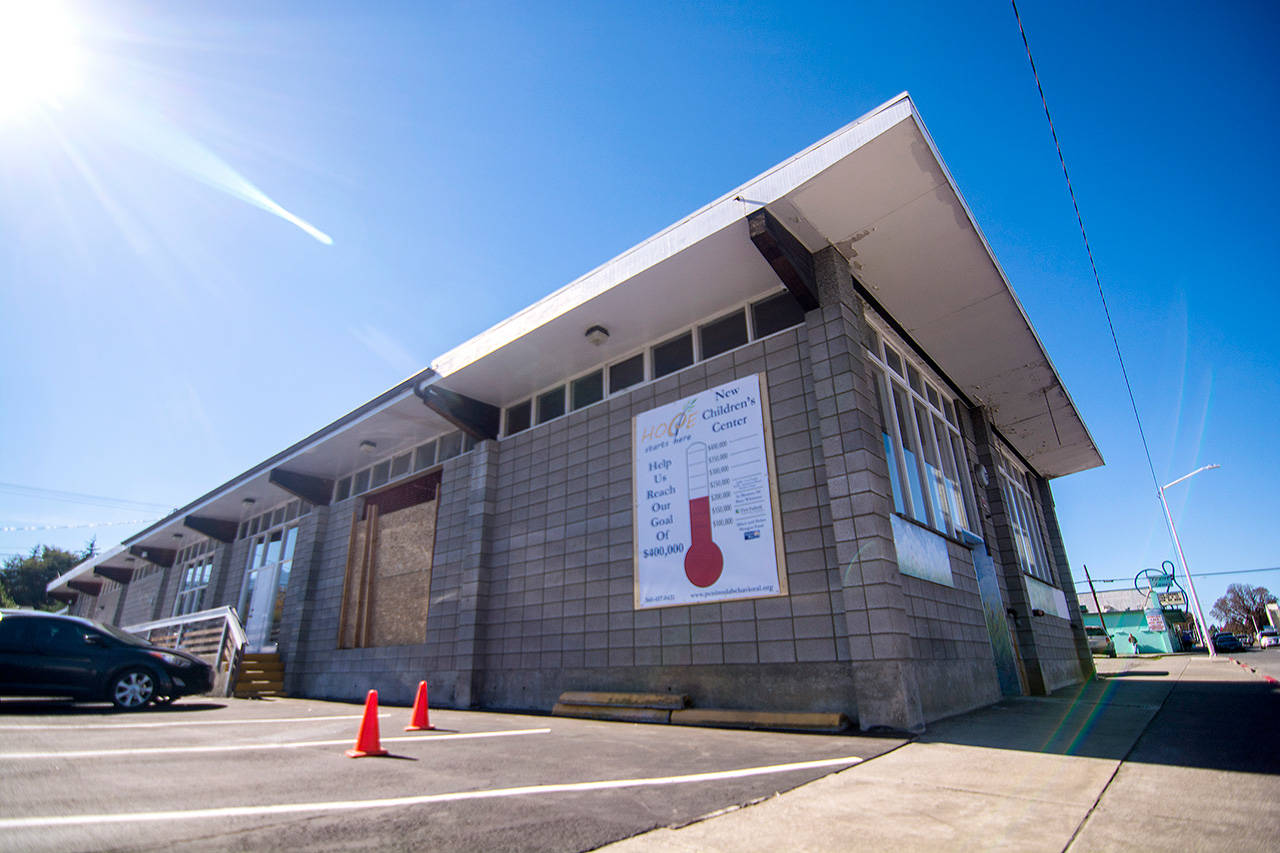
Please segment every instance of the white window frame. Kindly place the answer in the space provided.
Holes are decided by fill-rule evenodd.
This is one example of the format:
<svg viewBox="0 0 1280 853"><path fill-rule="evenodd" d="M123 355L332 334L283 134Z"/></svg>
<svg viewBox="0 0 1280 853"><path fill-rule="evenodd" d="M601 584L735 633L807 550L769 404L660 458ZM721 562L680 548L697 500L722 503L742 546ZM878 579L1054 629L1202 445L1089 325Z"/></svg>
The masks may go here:
<svg viewBox="0 0 1280 853"><path fill-rule="evenodd" d="M206 539L187 547L179 554L179 558L175 563L178 569L179 588L175 597L172 615L176 617L199 611L203 603L204 596L210 582L217 549Z"/></svg>
<svg viewBox="0 0 1280 853"><path fill-rule="evenodd" d="M1051 585L1056 585L1042 535L1036 504L1032 496L1028 469L1013 458L1012 454L1002 447L999 451L997 462L997 477L1006 508L1006 513L1020 566L1024 572Z"/></svg>
<svg viewBox="0 0 1280 853"><path fill-rule="evenodd" d="M872 363L881 419L882 439L887 439L886 454L889 467L894 508L898 514L958 539L963 531L972 533L977 515L968 476L969 464L962 434L959 429L956 400L946 389L946 385L893 332L873 318L867 318L873 334L870 348L866 350ZM896 357L902 372L891 366L887 352Z"/></svg>
<svg viewBox="0 0 1280 853"><path fill-rule="evenodd" d="M701 340L703 328L738 313L743 315L747 333L746 342L716 355L717 358L796 327L788 326L763 336L756 336L756 312L758 305L787 292L783 290L774 289L738 303L728 310L724 310L667 334L656 341L594 366L589 370L540 389L529 395L503 407L503 439L526 432L537 426L604 402L616 394L633 392L650 383L676 375L705 361ZM691 335L693 358L691 364L655 378L653 352L657 347L685 336ZM575 380L603 370L605 390L602 399L579 409L572 408L571 386ZM613 389L609 374L611 367L634 357L642 354L643 379L621 389ZM561 385L565 386L566 408L562 414L544 421L537 417L537 401L539 397ZM515 433L508 432L507 423L509 411L527 402L531 405L529 426Z"/></svg>

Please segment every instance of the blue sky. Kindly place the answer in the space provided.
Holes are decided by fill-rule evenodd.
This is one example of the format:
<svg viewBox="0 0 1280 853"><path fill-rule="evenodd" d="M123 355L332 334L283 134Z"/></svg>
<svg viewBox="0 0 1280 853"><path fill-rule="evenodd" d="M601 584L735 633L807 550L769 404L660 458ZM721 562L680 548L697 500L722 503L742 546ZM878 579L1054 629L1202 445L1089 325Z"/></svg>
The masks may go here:
<svg viewBox="0 0 1280 853"><path fill-rule="evenodd" d="M1011 7L1007 4L566 4L250 2L70 4L83 50L83 86L57 106L0 119L0 482L153 504L147 507L56 501L0 485L0 526L46 528L0 532L0 555L49 544L115 543L143 525L80 526L156 517L232 477L387 388L447 350L907 89L1100 447L1107 466L1053 483L1071 565L1102 578L1128 577L1174 557L1084 249ZM1019 5L1069 165L1161 483L1209 462L1223 465L1170 490L1171 505L1206 608L1232 580L1280 588L1280 571L1229 576L1208 573L1280 567L1277 428L1280 412L1275 186L1280 184L1273 143L1280 92L1275 56L1280 10L1274 3L1024 3ZM254 189L334 238L328 246L252 203Z"/></svg>

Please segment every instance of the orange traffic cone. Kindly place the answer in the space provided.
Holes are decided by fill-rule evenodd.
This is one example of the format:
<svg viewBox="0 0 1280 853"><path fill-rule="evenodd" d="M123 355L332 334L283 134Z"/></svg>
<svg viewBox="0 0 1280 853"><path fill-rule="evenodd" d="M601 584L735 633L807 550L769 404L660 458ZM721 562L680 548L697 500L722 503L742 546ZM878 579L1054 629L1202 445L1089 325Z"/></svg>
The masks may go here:
<svg viewBox="0 0 1280 853"><path fill-rule="evenodd" d="M428 687L426 682L422 681L419 685L412 711L410 724L405 727L404 731L435 730L434 726L429 723Z"/></svg>
<svg viewBox="0 0 1280 853"><path fill-rule="evenodd" d="M378 703L376 690L370 690L367 695L364 712L354 748L346 751L346 756L354 758L372 756L384 756L388 754L380 745L380 738L378 720Z"/></svg>

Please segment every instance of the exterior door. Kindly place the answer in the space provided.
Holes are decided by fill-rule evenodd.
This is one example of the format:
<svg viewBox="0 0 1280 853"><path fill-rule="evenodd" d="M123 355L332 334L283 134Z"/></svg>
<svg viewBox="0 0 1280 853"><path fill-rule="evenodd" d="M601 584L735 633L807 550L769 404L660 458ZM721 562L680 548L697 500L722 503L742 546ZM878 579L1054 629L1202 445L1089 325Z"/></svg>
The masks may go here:
<svg viewBox="0 0 1280 853"><path fill-rule="evenodd" d="M294 525L273 530L255 537L252 543L240 600L240 609L247 639L247 652L271 652L277 649L279 631L298 528Z"/></svg>

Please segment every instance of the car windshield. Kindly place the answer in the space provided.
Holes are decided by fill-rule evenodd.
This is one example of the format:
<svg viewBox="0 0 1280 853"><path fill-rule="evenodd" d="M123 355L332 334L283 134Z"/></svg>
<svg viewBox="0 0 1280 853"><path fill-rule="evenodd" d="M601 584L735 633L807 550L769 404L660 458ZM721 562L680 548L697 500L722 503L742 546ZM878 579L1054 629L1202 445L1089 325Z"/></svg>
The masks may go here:
<svg viewBox="0 0 1280 853"><path fill-rule="evenodd" d="M1086 627L1086 632L1089 636L1100 637L1106 637L1107 635L1103 629L1094 627Z"/></svg>
<svg viewBox="0 0 1280 853"><path fill-rule="evenodd" d="M117 627L96 622L91 622L94 628L118 640L127 644L136 646L149 647L151 644L145 640L135 635L122 630Z"/></svg>

